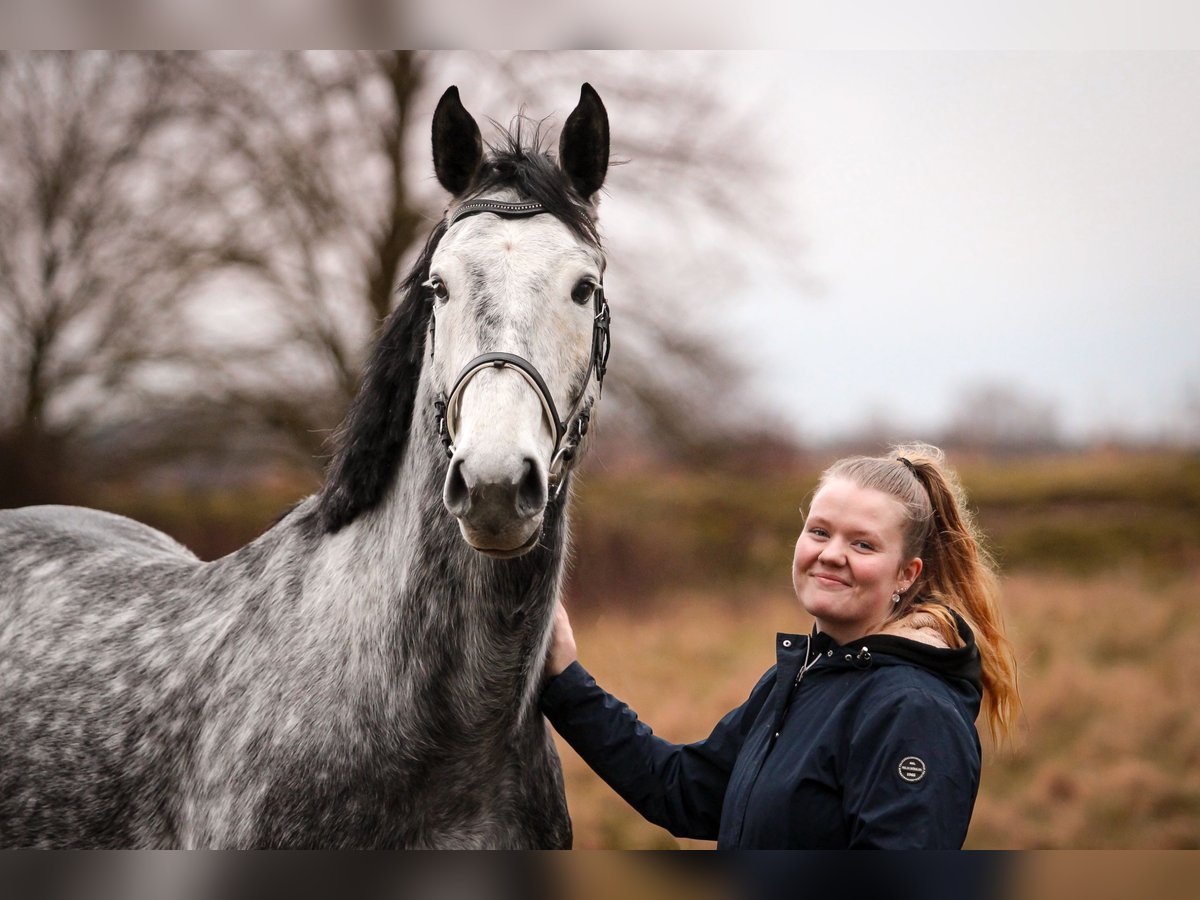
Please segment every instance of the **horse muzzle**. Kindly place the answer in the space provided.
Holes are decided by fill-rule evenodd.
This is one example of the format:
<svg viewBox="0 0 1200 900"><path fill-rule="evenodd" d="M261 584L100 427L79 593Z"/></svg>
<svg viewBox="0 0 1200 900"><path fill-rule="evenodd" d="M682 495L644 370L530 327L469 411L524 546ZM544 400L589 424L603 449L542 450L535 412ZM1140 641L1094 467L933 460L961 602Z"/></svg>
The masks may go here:
<svg viewBox="0 0 1200 900"><path fill-rule="evenodd" d="M499 558L509 558L522 555L532 549L539 539L548 495L548 478L544 466L530 456L525 456L515 465L488 467L466 454L456 453L447 472L443 493L443 501L448 511L457 518L464 540L477 551Z"/></svg>

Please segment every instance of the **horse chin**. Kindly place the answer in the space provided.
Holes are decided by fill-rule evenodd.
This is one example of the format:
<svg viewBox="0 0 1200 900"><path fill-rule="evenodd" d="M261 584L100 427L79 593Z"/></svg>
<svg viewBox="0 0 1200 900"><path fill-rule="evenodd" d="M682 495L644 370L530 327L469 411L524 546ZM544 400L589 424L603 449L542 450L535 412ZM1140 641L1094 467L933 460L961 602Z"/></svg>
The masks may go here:
<svg viewBox="0 0 1200 900"><path fill-rule="evenodd" d="M527 536L519 535L515 537L490 535L475 531L460 520L460 530L468 545L481 554L498 559L510 559L525 555L537 544L541 536L541 517L533 523Z"/></svg>

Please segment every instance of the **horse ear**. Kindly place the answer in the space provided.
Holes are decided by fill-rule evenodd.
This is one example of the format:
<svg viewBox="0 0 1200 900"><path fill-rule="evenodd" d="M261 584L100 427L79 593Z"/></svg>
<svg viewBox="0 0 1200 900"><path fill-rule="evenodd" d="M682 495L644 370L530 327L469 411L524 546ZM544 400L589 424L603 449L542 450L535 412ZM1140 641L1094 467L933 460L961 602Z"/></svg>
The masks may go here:
<svg viewBox="0 0 1200 900"><path fill-rule="evenodd" d="M579 102L568 118L562 130L559 145L559 164L579 194L586 199L591 197L603 185L609 161L609 128L606 110L599 96L589 83L583 83Z"/></svg>
<svg viewBox="0 0 1200 900"><path fill-rule="evenodd" d="M433 117L432 142L434 166L437 177L443 187L456 197L461 196L468 188L482 160L482 142L479 128L475 120L462 104L457 86L450 86L440 98Z"/></svg>

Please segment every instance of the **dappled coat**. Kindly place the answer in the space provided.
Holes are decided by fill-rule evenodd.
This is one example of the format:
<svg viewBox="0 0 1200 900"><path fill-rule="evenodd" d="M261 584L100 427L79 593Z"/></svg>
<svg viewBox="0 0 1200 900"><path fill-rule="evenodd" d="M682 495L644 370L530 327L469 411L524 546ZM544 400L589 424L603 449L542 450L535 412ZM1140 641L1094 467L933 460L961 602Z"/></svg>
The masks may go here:
<svg viewBox="0 0 1200 900"><path fill-rule="evenodd" d="M720 848L960 848L965 839L980 779L980 745L974 723L982 696L980 658L971 629L959 618L963 648L938 647L896 635L871 635L841 647L821 632L808 637L780 633L777 638L777 663L758 682L746 702L720 720L707 739L682 746L656 737L628 706L602 690L576 661L546 686L540 705L558 731L601 777L645 817L680 837L717 840Z"/></svg>
<svg viewBox="0 0 1200 900"><path fill-rule="evenodd" d="M544 428L547 384L557 386L559 406L584 410L599 398L596 314L572 290L599 293L603 262L592 202L608 163L608 120L598 95L584 84L579 104L565 122L558 162L517 128L485 156L477 125L450 87L432 121L435 170L458 210L473 201L529 213L516 223L479 213L460 225L450 216L435 227L382 330L338 439L325 485L252 543L221 559L204 562L162 532L120 516L71 506L0 510L0 848L561 848L572 842L558 757L536 702L566 559L570 468L560 468L553 492L548 474L566 423ZM459 411L460 441L447 448L443 396L453 393L454 355L477 358L494 347L542 361L538 395L499 405L488 400L528 388L516 374L472 387L473 413ZM439 299L432 282L438 265L461 269L481 258L486 277L461 279L457 307ZM529 313L542 294L517 289L532 281L556 286L557 317ZM441 303L438 355L434 355L434 305ZM446 484L463 488L450 503Z"/></svg>

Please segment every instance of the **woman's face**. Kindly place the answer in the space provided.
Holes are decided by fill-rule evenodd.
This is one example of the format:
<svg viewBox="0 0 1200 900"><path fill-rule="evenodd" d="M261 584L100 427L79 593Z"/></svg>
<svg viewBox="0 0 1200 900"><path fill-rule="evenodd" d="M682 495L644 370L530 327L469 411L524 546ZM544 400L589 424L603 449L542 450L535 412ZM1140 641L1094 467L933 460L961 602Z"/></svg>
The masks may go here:
<svg viewBox="0 0 1200 900"><path fill-rule="evenodd" d="M796 547L793 565L793 585L802 607L816 619L818 628L843 644L877 630L890 612L893 592L907 590L921 570L921 559L903 557L904 508L898 500L881 491L861 487L845 479L833 478L817 491Z"/></svg>

